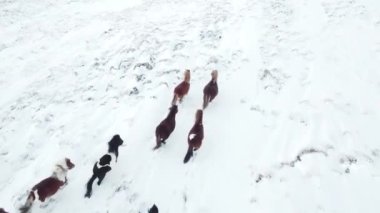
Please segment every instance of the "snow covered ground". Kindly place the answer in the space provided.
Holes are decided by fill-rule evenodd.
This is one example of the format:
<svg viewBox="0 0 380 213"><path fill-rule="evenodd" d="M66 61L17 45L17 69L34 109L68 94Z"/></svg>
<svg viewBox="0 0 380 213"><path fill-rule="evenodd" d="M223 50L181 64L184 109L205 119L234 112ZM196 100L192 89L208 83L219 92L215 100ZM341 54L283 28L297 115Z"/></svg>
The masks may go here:
<svg viewBox="0 0 380 213"><path fill-rule="evenodd" d="M70 157L77 167L68 174L69 184L52 197L47 204L36 203L31 211L56 213L71 212L91 213L144 212L155 202L162 213L200 213L233 212L298 213L313 212L380 213L378 190L380 185L380 1L376 0L206 0L164 0L160 1L148 0L0 0L0 207L14 213L25 200L27 192L32 186L51 174L55 162L65 156ZM209 80L212 69L219 69L219 95L204 112L205 139L195 158L185 165L182 161L187 149L187 134L193 124L196 109L201 108L203 87ZM174 87L182 80L183 70L189 68L192 76L190 92L179 107L176 128L164 147L154 152L154 129L167 114ZM85 184L90 176L93 164L107 149L107 143L115 133L121 134L125 145L120 150L119 162L107 176L100 187L94 186L92 199L84 199Z"/></svg>

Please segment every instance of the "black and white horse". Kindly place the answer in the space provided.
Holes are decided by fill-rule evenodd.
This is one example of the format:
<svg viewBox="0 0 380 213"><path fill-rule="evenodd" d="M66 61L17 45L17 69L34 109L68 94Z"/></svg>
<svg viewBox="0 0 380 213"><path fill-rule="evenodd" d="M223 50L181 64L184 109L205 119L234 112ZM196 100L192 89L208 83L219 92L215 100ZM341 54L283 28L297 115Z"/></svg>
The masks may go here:
<svg viewBox="0 0 380 213"><path fill-rule="evenodd" d="M93 169L93 174L92 176L87 183L86 187L87 189L85 196L85 197L90 198L92 194L92 188L93 182L98 178L97 185L100 185L108 172L111 171L111 163L113 159L117 163L118 151L119 146L123 144L123 140L121 139L119 135L115 135L108 143L108 153L102 156L99 160L99 161L94 164Z"/></svg>

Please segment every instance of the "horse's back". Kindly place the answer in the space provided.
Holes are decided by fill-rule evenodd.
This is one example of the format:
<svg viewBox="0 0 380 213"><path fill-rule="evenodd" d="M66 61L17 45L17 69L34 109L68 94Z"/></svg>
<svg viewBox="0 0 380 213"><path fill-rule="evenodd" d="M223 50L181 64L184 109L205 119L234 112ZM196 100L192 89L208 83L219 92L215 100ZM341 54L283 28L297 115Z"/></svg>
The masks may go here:
<svg viewBox="0 0 380 213"><path fill-rule="evenodd" d="M182 96L188 93L190 85L188 82L184 81L182 82L175 88L174 93L180 96Z"/></svg>
<svg viewBox="0 0 380 213"><path fill-rule="evenodd" d="M162 121L156 129L156 135L162 135L169 136L174 129L175 127L175 120L174 118L172 119L166 119Z"/></svg>
<svg viewBox="0 0 380 213"><path fill-rule="evenodd" d="M43 180L37 184L31 189L33 190L37 190L38 194L40 197L40 199L44 200L45 198L50 196L56 193L61 186L65 183L56 178L50 177Z"/></svg>
<svg viewBox="0 0 380 213"><path fill-rule="evenodd" d="M208 83L205 87L203 91L205 95L210 95L211 97L215 97L217 95L218 91L218 87L216 81L214 84L212 81Z"/></svg>

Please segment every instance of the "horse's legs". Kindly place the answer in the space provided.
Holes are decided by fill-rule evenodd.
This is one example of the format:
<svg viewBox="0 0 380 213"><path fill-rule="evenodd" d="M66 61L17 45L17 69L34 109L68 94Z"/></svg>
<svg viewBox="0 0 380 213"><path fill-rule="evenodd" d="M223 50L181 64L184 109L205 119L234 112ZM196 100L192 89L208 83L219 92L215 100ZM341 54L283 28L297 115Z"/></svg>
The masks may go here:
<svg viewBox="0 0 380 213"><path fill-rule="evenodd" d="M105 177L106 173L103 173L98 175L98 181L97 183L99 186Z"/></svg>

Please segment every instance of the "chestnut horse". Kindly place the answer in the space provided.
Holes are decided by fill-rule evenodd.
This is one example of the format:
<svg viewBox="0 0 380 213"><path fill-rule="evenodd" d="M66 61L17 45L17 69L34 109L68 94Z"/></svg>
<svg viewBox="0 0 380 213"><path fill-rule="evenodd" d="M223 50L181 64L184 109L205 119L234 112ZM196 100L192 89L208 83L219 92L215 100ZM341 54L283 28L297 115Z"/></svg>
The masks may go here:
<svg viewBox="0 0 380 213"><path fill-rule="evenodd" d="M42 202L43 202L49 197L53 195L58 191L60 187L67 183L67 171L75 167L75 166L71 161L69 158L65 158L62 162L56 164L56 168L51 176L43 180L34 186L29 194L29 195L25 204L19 209L21 213L25 213L29 211L32 206L33 202L37 199L38 199Z"/></svg>
<svg viewBox="0 0 380 213"><path fill-rule="evenodd" d="M92 185L96 178L98 178L98 182L97 183L99 186L105 177L106 173L108 173L111 169L110 163L111 163L112 158L110 154L105 154L100 158L99 162L96 162L93 167L93 174L92 176L87 183L87 190L85 196L85 197L90 198L92 194Z"/></svg>
<svg viewBox="0 0 380 213"><path fill-rule="evenodd" d="M175 87L174 92L172 103L172 105L176 105L178 99L180 103L181 103L184 96L187 95L188 92L190 87L190 70L185 70L184 76L184 80L178 85Z"/></svg>
<svg viewBox="0 0 380 213"><path fill-rule="evenodd" d="M193 152L199 149L202 143L203 137L204 139L203 119L203 111L201 110L197 110L196 115L195 123L190 131L188 135L188 150L184 159L184 163L187 163L193 155Z"/></svg>
<svg viewBox="0 0 380 213"><path fill-rule="evenodd" d="M174 131L176 123L175 118L176 115L178 111L178 109L177 105L174 105L170 108L169 109L170 111L166 118L157 126L155 131L156 139L156 145L154 148L154 149L158 149L162 144L163 142L165 145L165 142L173 131Z"/></svg>
<svg viewBox="0 0 380 213"><path fill-rule="evenodd" d="M212 78L210 82L205 86L203 91L204 95L203 102L203 109L204 109L208 106L209 102L210 102L215 98L218 93L218 89L217 80L218 74L217 70L213 70L211 74Z"/></svg>

